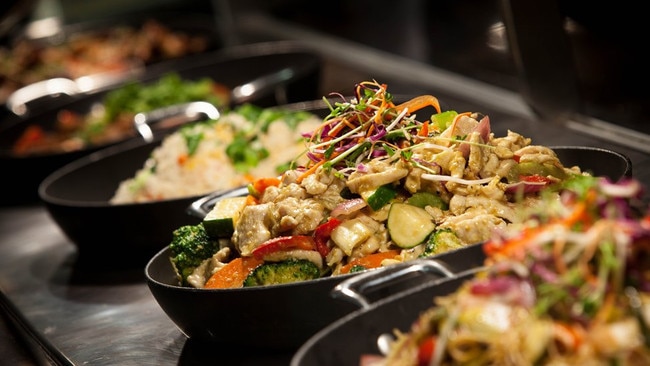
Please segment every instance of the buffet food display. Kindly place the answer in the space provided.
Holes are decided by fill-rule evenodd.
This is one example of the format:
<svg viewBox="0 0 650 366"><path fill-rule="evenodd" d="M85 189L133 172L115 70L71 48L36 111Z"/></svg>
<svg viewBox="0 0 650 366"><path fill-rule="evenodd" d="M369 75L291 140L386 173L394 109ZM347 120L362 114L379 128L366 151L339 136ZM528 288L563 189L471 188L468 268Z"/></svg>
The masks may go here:
<svg viewBox="0 0 650 366"><path fill-rule="evenodd" d="M217 120L208 120L186 125L165 137L160 144L152 152L141 168L127 179L121 182L111 200L111 204L130 204L199 196L210 192L229 189L247 184L256 179L281 174L295 158L304 152L303 135L320 125L320 119L311 113L286 111L279 109L264 109L248 103L229 111L224 111ZM306 159L296 161L306 163Z"/></svg>
<svg viewBox="0 0 650 366"><path fill-rule="evenodd" d="M87 75L109 73L123 73L133 68L148 65L154 62L201 53L209 49L211 40L206 34L193 34L189 32L174 29L158 20L150 18L138 26L125 24L101 29L90 30L74 33L63 42L53 42L23 38L0 48L0 102L4 103L13 92L22 87L39 81L57 77L75 79Z"/></svg>
<svg viewBox="0 0 650 366"><path fill-rule="evenodd" d="M415 317L411 329L395 331L396 337L385 357L364 356L362 365L561 365L641 365L650 363L650 349L648 345L650 298L648 265L650 236L650 217L645 210L634 205L642 189L637 181L630 180L616 184L601 178L574 176L558 187L559 197L550 190L542 195L544 205L528 212L526 221L496 232L483 246L487 255L486 269L465 282L452 294L435 298L435 305Z"/></svg>
<svg viewBox="0 0 650 366"><path fill-rule="evenodd" d="M490 130L489 116L468 112L442 111L435 97L425 94L396 105L386 85L374 81L358 83L353 99L343 98L330 105L330 113L316 130L305 136L306 165L297 164L281 175L259 179L249 185L248 195L220 200L200 224L178 228L170 245L170 260L178 274L180 285L202 288L232 288L285 283L339 275L430 256L487 240L493 231L522 221L515 207L539 204L539 190L574 176L589 175L576 166L565 167L551 148L533 144L531 139L510 130L506 136L496 137Z"/></svg>
<svg viewBox="0 0 650 366"><path fill-rule="evenodd" d="M40 121L33 121L14 142L10 152L16 156L23 156L66 153L86 149L90 147L106 145L131 138L137 135L133 117L138 113L144 113L170 106L195 101L206 101L219 108L229 107L231 89L207 76L196 80L184 80L176 72L169 72L153 82L148 83L131 81L108 92L85 113L62 107L57 113L57 120L50 129Z"/></svg>

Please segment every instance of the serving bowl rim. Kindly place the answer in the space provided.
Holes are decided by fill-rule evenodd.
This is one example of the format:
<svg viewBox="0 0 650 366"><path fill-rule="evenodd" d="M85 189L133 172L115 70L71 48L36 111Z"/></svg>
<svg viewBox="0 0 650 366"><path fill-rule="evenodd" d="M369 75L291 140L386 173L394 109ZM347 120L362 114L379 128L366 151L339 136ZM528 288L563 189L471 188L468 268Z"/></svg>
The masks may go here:
<svg viewBox="0 0 650 366"><path fill-rule="evenodd" d="M166 283L158 279L152 275L153 267L163 261L168 260L169 270L173 271L172 265L169 261L169 255L170 247L167 245L156 253L147 263L144 270L146 279L150 286L153 286L171 291L190 293L202 293L206 294L247 292L266 291L283 288L301 287L316 284L322 282L339 282L357 274L355 273L350 273L332 276L321 277L314 279L288 283L269 285L219 289L205 288L199 288ZM384 268L377 268L376 270L381 270Z"/></svg>

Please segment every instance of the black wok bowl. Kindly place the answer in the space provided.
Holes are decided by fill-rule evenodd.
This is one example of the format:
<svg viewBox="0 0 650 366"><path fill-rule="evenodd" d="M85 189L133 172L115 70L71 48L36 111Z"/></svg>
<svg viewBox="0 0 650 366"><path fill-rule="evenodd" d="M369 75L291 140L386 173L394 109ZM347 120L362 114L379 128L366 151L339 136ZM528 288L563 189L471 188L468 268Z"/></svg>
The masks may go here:
<svg viewBox="0 0 650 366"><path fill-rule="evenodd" d="M334 321L358 309L358 304L335 299L329 294L332 288L356 275L352 274L324 278L287 285L244 288L238 289L197 289L179 286L175 273L169 259L170 254L167 248L159 252L147 265L145 271L149 287L161 307L189 339L222 343L245 344L256 347L291 348ZM627 156L594 147L553 147L561 160L567 165L578 165L596 175L606 176L613 180L618 180L626 176L631 176L631 164ZM454 274L481 267L485 258L481 245L474 245L426 259L441 264L449 273ZM188 212L197 220L202 220L219 200L229 197L247 195L246 186L205 196L189 205ZM411 280L372 288L366 286L363 296L371 301L389 297L413 285ZM431 280L430 274L439 279L442 272L429 271L415 281ZM384 269L378 269L375 273L379 277Z"/></svg>
<svg viewBox="0 0 650 366"><path fill-rule="evenodd" d="M360 365L364 355L382 355L382 336L393 336L395 328L407 332L419 314L433 306L433 301L435 297L447 295L453 292L477 273L481 271L479 267L461 272L451 276L425 281L401 292L372 303L360 309L354 311L338 319L321 330L303 344L294 355L291 361L290 366ZM396 266L392 269L396 271L398 266L411 266L412 264L405 263ZM333 296L339 292L337 288L333 290Z"/></svg>
<svg viewBox="0 0 650 366"><path fill-rule="evenodd" d="M250 102L263 107L318 98L318 91L321 61L317 55L294 43L288 42L269 42L236 47L194 57L192 60L174 60L153 66L147 70L146 76L138 80L143 83L154 82L170 71L175 71L182 79L193 80L208 77L231 88L277 71L290 68L294 71L291 76L283 80L272 81L271 87L263 90L249 99L239 99L243 102ZM38 186L45 177L64 165L113 144L134 138L129 138L109 144L90 146L81 150L41 155L18 156L10 152L10 148L27 127L35 123L49 130L55 124L57 114L61 109L65 109L85 114L113 88L108 90L81 96L61 106L0 127L0 169L10 174L4 181L4 188L0 198L0 204L17 204L38 202Z"/></svg>
<svg viewBox="0 0 650 366"><path fill-rule="evenodd" d="M39 188L39 195L50 215L66 236L77 246L79 254L82 258L105 264L113 262L116 266L121 264L142 265L155 253L171 241L171 234L174 229L186 224L194 224L198 221L185 213L186 208L197 196L143 203L121 204L108 203L121 181L131 177L141 168L153 150L160 145L163 136L159 136L149 143L133 140L101 150L79 159L60 168L45 178Z"/></svg>
<svg viewBox="0 0 650 366"><path fill-rule="evenodd" d="M144 13L124 15L67 23L63 19L53 18L32 21L19 28L13 29L0 47L8 56L7 63L13 63L25 56L15 50L27 48L31 51L31 58L21 65L22 70L14 76L11 84L2 85L5 90L0 91L1 115L10 116L15 113L19 116L27 114L32 110L63 101L70 91L51 87L48 92L28 93L14 100L16 91L52 78L65 78L69 80L85 76L94 77L104 73L111 74L111 80L119 81L122 77L141 72L141 66L148 66L171 59L190 58L202 53L214 51L223 47L223 38L216 30L213 16L198 11L188 12L152 11ZM114 64L96 65L94 71L71 68L72 72L67 69L75 62L91 62L87 59L75 60L71 50L83 46L81 50L77 50L77 55L81 57L92 51L90 45L96 49L126 34L134 35L130 39L158 37L149 44L143 43L139 49L125 48L123 55L112 55L112 61L118 60L125 63L116 69ZM38 73L23 75L22 71L43 69L43 64L47 62L45 55L53 52L61 57L70 53L70 58L49 60L49 68ZM97 91L109 85L95 85L84 88L84 92ZM173 46L164 51L164 45ZM178 45L179 40L186 44ZM192 45L185 49L181 48Z"/></svg>
<svg viewBox="0 0 650 366"><path fill-rule="evenodd" d="M146 266L145 273L148 285L159 305L184 334L190 339L226 346L245 345L250 348L295 350L311 336L324 327L343 316L357 310L358 306L350 302L334 300L330 295L331 290L342 281L356 275L349 274L275 286L265 286L231 289L199 289L179 286L177 277L171 265L169 248L165 248L155 255ZM441 266L453 273L482 265L484 257L481 245L475 245L432 257L431 262L436 266ZM404 282L371 289L365 295L370 299L380 299L403 290ZM433 279L441 276L434 266L434 271L424 272L420 278Z"/></svg>
<svg viewBox="0 0 650 366"><path fill-rule="evenodd" d="M0 126L11 124L31 115L67 104L77 96L99 92L120 84L132 78L145 76L147 67L173 59L190 60L201 54L216 51L224 46L222 36L215 27L214 17L207 13L203 13L197 8L190 12L151 11L75 22L66 24L63 19L53 18L31 21L8 30L1 48L7 56L6 63L14 63L13 57L23 57L25 45L31 50L28 63L20 63L22 71L6 79L12 82L0 83ZM164 43L152 42L146 52L139 48L139 53L126 51L123 66L116 70L110 65L105 65L108 69L102 72L100 66L92 64L96 71L69 73L65 67L78 68L63 62L47 62L47 71L38 74L27 71L42 69L46 59L45 54L54 52L62 56L61 51L70 50L82 39L86 45L91 44L99 49L110 34L113 38L127 29L136 35L133 39L154 34ZM194 46L190 49L175 48L175 53L162 51L162 44L173 45L180 39ZM15 11L30 12L36 1L20 1ZM162 32L158 29L149 27L151 20L164 27ZM74 82L86 79L93 83L80 82L80 88L73 88ZM70 56L69 63L75 64L74 56ZM51 84L55 80L60 80L60 84ZM99 42L90 42L95 37ZM16 48L23 51L15 52Z"/></svg>

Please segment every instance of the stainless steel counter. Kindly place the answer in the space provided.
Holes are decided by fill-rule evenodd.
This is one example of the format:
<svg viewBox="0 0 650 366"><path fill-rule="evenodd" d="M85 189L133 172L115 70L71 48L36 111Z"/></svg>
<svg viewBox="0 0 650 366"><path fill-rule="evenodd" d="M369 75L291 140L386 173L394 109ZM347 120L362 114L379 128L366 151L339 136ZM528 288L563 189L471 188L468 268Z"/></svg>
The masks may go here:
<svg viewBox="0 0 650 366"><path fill-rule="evenodd" d="M41 205L23 206L0 207L0 287L10 304L4 311L17 311L9 317L24 321L35 351L44 350L47 354L32 359L24 351L18 335L10 325L0 328L0 351L11 352L22 364L103 365L173 365L219 363L234 365L287 365L292 352L272 354L243 349L239 350L221 348L217 345L201 345L188 340L165 315L148 290L144 277L144 266L114 270L102 269L77 257L75 246L65 238ZM633 147L615 143L560 123L538 120L530 113L517 95L452 74L358 47L356 55L386 57L363 63L348 57L333 57L324 50L327 55L323 78L324 93L331 91L350 92L355 82L376 78L400 93L432 93L458 111L479 111L490 116L494 134L503 135L509 129L533 138L534 143L546 145L586 145L612 149L628 155L633 163L634 174L643 184L650 185L650 155ZM320 47L337 47L343 51L349 44L321 43Z"/></svg>
<svg viewBox="0 0 650 366"><path fill-rule="evenodd" d="M266 354L262 352L238 351L203 346L188 342L186 338L165 315L150 293L144 279L143 267L121 269L114 271L100 270L76 257L76 249L59 231L42 206L36 206L0 208L0 287L19 314L9 314L26 319L27 335L32 337L31 351L36 353L36 357L28 362L58 365L170 365L204 363L217 361L232 365L287 364L291 354ZM4 343L0 349L17 350L19 345Z"/></svg>

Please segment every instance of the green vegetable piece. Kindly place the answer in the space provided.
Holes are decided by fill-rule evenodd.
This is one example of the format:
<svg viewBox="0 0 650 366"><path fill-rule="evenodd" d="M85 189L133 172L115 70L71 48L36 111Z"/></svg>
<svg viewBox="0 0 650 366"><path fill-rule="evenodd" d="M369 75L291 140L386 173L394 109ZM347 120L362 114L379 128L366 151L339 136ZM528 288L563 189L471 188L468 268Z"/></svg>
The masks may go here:
<svg viewBox="0 0 650 366"><path fill-rule="evenodd" d="M173 231L172 236L172 240L169 245L170 253L170 260L175 270L179 280L179 283L183 286L189 285L187 278L204 260L213 256L219 249L219 242L210 238L201 224L196 225L190 225L182 226Z"/></svg>
<svg viewBox="0 0 650 366"><path fill-rule="evenodd" d="M349 273L356 273L361 272L367 270L367 268L361 265L355 265L350 269Z"/></svg>
<svg viewBox="0 0 650 366"><path fill-rule="evenodd" d="M440 130L444 130L448 128L452 123L455 118L458 114L455 110L446 111L432 115L431 120Z"/></svg>
<svg viewBox="0 0 650 366"><path fill-rule="evenodd" d="M246 204L247 200L247 196L241 196L237 197L224 198L216 202L214 207L210 210L202 222L207 234L212 238L228 238L232 236L237 221Z"/></svg>
<svg viewBox="0 0 650 366"><path fill-rule="evenodd" d="M546 164L534 162L522 162L512 167L506 178L511 183L518 182L521 176L530 176L537 175L545 177L552 176L561 179L565 179L567 176L566 172L560 167L553 164Z"/></svg>
<svg viewBox="0 0 650 366"><path fill-rule="evenodd" d="M321 273L319 267L309 260L298 260L293 259L279 262L267 262L259 266L252 271L244 281L243 286L246 287L259 286L274 285L290 283L314 279L321 277Z"/></svg>
<svg viewBox="0 0 650 366"><path fill-rule="evenodd" d="M380 209L390 202L390 201L396 197L397 193L397 189L391 184L385 184L387 185L380 186L373 192L365 193L365 199L371 209L375 210L375 211Z"/></svg>
<svg viewBox="0 0 650 366"><path fill-rule="evenodd" d="M425 245L425 250L421 256L424 257L431 256L443 253L449 251L453 250L458 249L464 246L456 234L450 229L441 229L436 231L430 236Z"/></svg>
<svg viewBox="0 0 650 366"><path fill-rule="evenodd" d="M422 208L429 206L440 208L442 210L448 210L448 204L439 196L433 193L429 192L417 192L407 199L407 203L414 206Z"/></svg>
<svg viewBox="0 0 650 366"><path fill-rule="evenodd" d="M408 249L423 243L434 230L436 226L432 218L426 210L409 204L396 202L391 204L386 225L392 241L399 247Z"/></svg>
<svg viewBox="0 0 650 366"><path fill-rule="evenodd" d="M194 125L188 125L180 130L180 132L185 140L189 156L193 156L196 152L201 142L204 138L204 133L201 131L198 132L191 128Z"/></svg>

